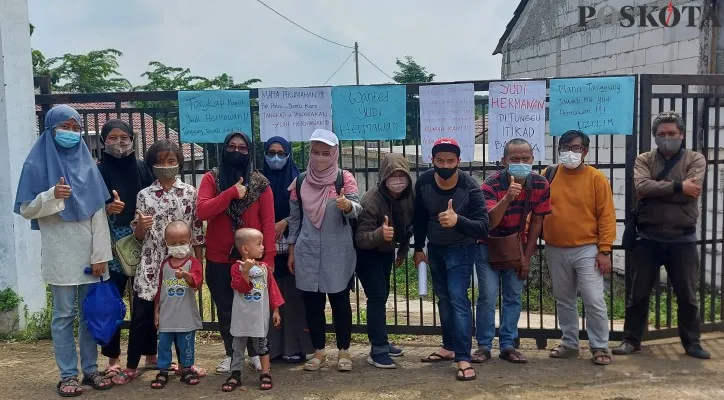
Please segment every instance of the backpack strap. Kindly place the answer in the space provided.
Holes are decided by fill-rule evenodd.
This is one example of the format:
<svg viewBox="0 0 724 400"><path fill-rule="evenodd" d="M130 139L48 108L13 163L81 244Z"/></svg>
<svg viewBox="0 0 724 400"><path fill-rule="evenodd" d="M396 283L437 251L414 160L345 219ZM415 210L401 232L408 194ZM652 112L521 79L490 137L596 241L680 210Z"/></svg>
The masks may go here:
<svg viewBox="0 0 724 400"><path fill-rule="evenodd" d="M306 176L307 172L305 171L299 174L296 181L296 190L299 208L300 214L300 219L303 215L303 208L301 194L301 190L302 184ZM335 189L338 196L344 186L344 177L341 168L338 172L335 182ZM347 225L347 219L343 217L343 225Z"/></svg>
<svg viewBox="0 0 724 400"><path fill-rule="evenodd" d="M553 183L552 182L555 177L558 168L558 164L551 164L545 171L545 172L544 176L549 183Z"/></svg>

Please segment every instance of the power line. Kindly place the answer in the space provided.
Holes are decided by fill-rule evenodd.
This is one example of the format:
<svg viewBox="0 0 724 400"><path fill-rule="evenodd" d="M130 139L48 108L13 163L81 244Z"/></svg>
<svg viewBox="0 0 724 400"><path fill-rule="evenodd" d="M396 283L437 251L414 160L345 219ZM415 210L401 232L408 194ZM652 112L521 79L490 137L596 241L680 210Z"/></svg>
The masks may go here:
<svg viewBox="0 0 724 400"><path fill-rule="evenodd" d="M323 85L326 85L346 64L355 52L354 51L349 54L349 55L336 71L325 81Z"/></svg>
<svg viewBox="0 0 724 400"><path fill-rule="evenodd" d="M390 79L394 81L394 79L374 63L366 56L361 52L358 53L362 56L362 57L379 71Z"/></svg>
<svg viewBox="0 0 724 400"><path fill-rule="evenodd" d="M309 30L298 24L282 14L274 9L270 6L265 3L261 0L256 0L261 4L273 12L294 25L303 30L321 39L333 44L346 48L352 49L353 47L342 44L329 39L324 37Z"/></svg>

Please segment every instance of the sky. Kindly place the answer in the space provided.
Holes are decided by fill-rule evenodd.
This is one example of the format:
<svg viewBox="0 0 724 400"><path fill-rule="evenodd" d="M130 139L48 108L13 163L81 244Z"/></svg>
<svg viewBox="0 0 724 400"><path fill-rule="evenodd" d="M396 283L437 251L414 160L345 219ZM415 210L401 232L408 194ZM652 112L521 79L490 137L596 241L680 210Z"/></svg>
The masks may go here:
<svg viewBox="0 0 724 400"><path fill-rule="evenodd" d="M167 65L190 68L193 74L211 77L227 72L238 82L252 78L263 80L255 87L286 87L323 85L351 54L352 49L338 46L307 33L274 13L256 0L62 0L28 0L30 21L36 28L31 40L32 47L42 51L46 57L111 48L122 51L119 71L135 85L145 83L141 76L150 61L159 61ZM390 77L396 69L395 59L410 56L436 76L435 81L500 79L501 55L491 55L519 1L511 0L263 0L270 6L305 28L340 44L351 46L357 41L361 52ZM360 84L388 83L390 79L360 56ZM355 69L353 56L327 85L355 84Z"/></svg>

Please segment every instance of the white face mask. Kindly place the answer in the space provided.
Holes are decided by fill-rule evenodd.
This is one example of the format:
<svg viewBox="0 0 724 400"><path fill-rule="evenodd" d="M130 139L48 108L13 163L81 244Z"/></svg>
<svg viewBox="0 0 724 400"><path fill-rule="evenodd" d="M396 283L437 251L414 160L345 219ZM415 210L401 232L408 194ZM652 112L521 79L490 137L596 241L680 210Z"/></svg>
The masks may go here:
<svg viewBox="0 0 724 400"><path fill-rule="evenodd" d="M385 182L388 189L394 194L400 194L408 187L409 183L408 179L405 177L388 177Z"/></svg>
<svg viewBox="0 0 724 400"><path fill-rule="evenodd" d="M179 259L187 257L190 254L191 250L189 245L179 245L177 246L168 246L168 253L171 257Z"/></svg>
<svg viewBox="0 0 724 400"><path fill-rule="evenodd" d="M582 161L582 153L576 153L572 151L565 152L559 152L559 160L561 164L565 167L569 169L576 169L581 165Z"/></svg>

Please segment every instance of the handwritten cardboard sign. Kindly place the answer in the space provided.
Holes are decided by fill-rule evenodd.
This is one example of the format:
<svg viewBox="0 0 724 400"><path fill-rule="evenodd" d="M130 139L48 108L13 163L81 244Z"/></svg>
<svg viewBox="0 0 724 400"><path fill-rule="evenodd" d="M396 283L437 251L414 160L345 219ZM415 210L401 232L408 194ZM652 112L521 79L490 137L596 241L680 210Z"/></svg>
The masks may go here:
<svg viewBox="0 0 724 400"><path fill-rule="evenodd" d="M461 149L461 159L465 162L473 162L475 152L475 119L474 86L471 82L464 84L436 85L419 86L420 113L420 125L422 144L421 152L425 163L432 163L432 148L435 141L442 137L450 137L456 139Z"/></svg>
<svg viewBox="0 0 724 400"><path fill-rule="evenodd" d="M545 121L546 99L546 81L505 81L503 82L491 82L489 88L489 120L488 143L488 158L492 163L499 160L503 157L505 144L510 140L518 138L528 141L533 149L534 158L538 161L543 161L545 157Z"/></svg>
<svg viewBox="0 0 724 400"><path fill-rule="evenodd" d="M402 85L374 85L372 86L341 86L332 88L332 104L334 129L340 140L379 140L402 139L406 138L406 87Z"/></svg>
<svg viewBox="0 0 724 400"><path fill-rule="evenodd" d="M244 132L251 137L251 117L249 95L249 90L209 90L205 91L178 91L180 130L180 139L186 143L223 143L224 138L231 132L236 131Z"/></svg>
<svg viewBox="0 0 724 400"><path fill-rule="evenodd" d="M554 79L550 80L550 135L561 135L569 130L580 130L589 135L605 134L620 135L633 135L635 79L633 76L621 77Z"/></svg>
<svg viewBox="0 0 724 400"><path fill-rule="evenodd" d="M332 130L332 100L330 87L319 87L315 88L273 88L259 89L259 110L261 139L265 142L271 137L280 136L290 141L303 142L307 141L315 129L323 129Z"/></svg>

